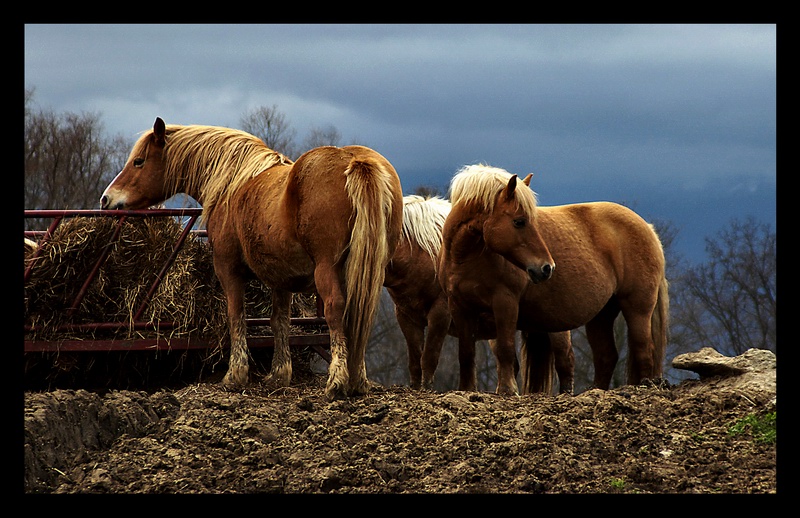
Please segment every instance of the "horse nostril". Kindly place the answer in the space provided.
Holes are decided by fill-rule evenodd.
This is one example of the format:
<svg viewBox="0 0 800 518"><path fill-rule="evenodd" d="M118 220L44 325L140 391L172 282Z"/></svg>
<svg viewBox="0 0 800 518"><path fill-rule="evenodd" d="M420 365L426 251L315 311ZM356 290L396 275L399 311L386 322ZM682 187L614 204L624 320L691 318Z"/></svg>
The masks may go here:
<svg viewBox="0 0 800 518"><path fill-rule="evenodd" d="M106 207L108 203L108 198L106 195L102 195L100 200L101 208L102 209L106 208Z"/></svg>

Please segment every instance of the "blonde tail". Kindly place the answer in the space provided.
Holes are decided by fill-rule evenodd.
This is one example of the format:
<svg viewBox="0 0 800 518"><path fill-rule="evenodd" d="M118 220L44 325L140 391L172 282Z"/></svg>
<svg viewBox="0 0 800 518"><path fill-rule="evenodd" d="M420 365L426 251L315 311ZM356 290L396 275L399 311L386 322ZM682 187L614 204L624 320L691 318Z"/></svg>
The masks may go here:
<svg viewBox="0 0 800 518"><path fill-rule="evenodd" d="M663 367L668 340L669 318L669 305L668 282L665 276L663 276L659 288L657 301L655 309L651 318L651 331L653 342L655 347L654 354L654 377L659 378L663 376Z"/></svg>
<svg viewBox="0 0 800 518"><path fill-rule="evenodd" d="M396 173L375 160L369 159L353 159L345 171L346 180L345 187L354 209L354 223L345 268L346 299L344 313L344 323L348 344L348 367L351 382L366 382L364 358L382 288L386 268L397 244L389 241L392 235L399 235L400 222L393 222L394 206L398 201L402 212L402 195L394 189ZM364 392L367 387L351 387L351 391ZM390 233L390 227L394 224L398 231Z"/></svg>

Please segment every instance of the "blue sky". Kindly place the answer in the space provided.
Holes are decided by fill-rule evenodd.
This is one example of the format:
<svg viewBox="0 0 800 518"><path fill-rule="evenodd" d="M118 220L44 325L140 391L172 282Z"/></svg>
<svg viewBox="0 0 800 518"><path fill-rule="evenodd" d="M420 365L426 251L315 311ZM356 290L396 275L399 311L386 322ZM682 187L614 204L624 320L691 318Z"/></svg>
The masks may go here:
<svg viewBox="0 0 800 518"><path fill-rule="evenodd" d="M733 218L752 216L776 228L777 48L776 25L414 25L47 25L24 26L24 71L26 88L35 88L35 102L44 109L99 113L108 133L133 139L159 116L169 123L238 126L243 114L260 106L276 106L302 139L312 127L335 126L346 143L355 142L372 147L388 158L397 170L407 194L422 184L446 190L450 177L463 165L482 162L523 175L534 172L532 186L544 206L604 199L624 203L652 221L670 221L679 231L675 249L693 261L703 260L703 238L713 236Z"/></svg>

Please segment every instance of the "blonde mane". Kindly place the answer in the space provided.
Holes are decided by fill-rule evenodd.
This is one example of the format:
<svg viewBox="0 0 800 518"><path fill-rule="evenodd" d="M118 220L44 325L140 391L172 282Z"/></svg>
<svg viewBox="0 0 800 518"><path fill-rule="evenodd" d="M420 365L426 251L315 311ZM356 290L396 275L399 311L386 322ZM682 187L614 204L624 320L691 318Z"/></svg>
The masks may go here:
<svg viewBox="0 0 800 518"><path fill-rule="evenodd" d="M478 205L481 210L492 212L499 192L506 187L512 174L502 169L481 164L463 166L451 180L450 191L450 198L453 205L474 203ZM516 201L526 214L532 217L535 213L535 209L537 205L536 193L523 183L521 179L517 182L515 193Z"/></svg>
<svg viewBox="0 0 800 518"><path fill-rule="evenodd" d="M450 211L450 203L446 200L436 197L426 198L416 195L409 195L404 197L402 238L410 242L415 242L436 261L442 244L442 229L446 218Z"/></svg>
<svg viewBox="0 0 800 518"><path fill-rule="evenodd" d="M165 183L169 192L179 192L196 193L203 208L204 219L220 205L226 206L232 193L248 180L269 168L278 165L292 165L292 161L285 156L267 147L261 139L243 131L222 127L194 125L166 125L165 167ZM146 155L147 150L142 148L148 145L152 130L142 135L130 154Z"/></svg>

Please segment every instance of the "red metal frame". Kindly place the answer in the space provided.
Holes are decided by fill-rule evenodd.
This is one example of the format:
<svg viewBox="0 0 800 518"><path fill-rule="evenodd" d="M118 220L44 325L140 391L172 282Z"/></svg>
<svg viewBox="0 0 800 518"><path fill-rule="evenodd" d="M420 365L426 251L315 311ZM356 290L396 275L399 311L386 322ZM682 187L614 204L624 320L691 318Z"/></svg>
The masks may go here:
<svg viewBox="0 0 800 518"><path fill-rule="evenodd" d="M87 209L65 210L24 210L25 218L53 218L47 231L25 231L26 237L38 239L40 244L48 240L65 218L78 217L115 217L119 220L111 242L118 238L125 220L130 217L183 217L188 218L180 235L173 246L173 251L162 266L153 284L130 322L99 322L76 325L65 325L61 330L77 333L103 329L160 330L169 330L175 327L175 322L144 322L140 320L165 274L172 265L188 235L193 232L204 235L205 231L193 229L202 212L201 208L184 208L180 209L116 210L93 210ZM210 348L216 346L201 338L173 338L159 337L154 338L96 340L98 339L41 341L25 340L24 347L25 352L56 352L181 350ZM290 335L289 345L310 347L326 360L330 362L329 333L317 333L306 335ZM109 246L92 269L68 310L70 315L77 310L87 290L107 258ZM323 315L323 306L318 299L316 317L291 318L289 324L302 327L313 326L328 328ZM273 347L274 343L272 336L247 336L249 347ZM269 325L270 318L247 318L248 327L264 326ZM34 254L24 273L24 282L28 281L35 261L41 252L41 246ZM24 328L26 332L32 331L32 327L26 324Z"/></svg>

